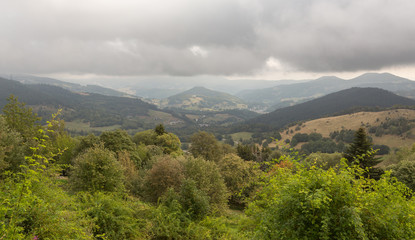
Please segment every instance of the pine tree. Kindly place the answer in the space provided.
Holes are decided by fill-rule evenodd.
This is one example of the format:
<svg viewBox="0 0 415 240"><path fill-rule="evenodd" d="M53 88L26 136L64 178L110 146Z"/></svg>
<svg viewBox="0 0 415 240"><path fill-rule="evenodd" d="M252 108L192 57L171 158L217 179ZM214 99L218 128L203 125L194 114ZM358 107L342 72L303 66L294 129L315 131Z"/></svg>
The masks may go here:
<svg viewBox="0 0 415 240"><path fill-rule="evenodd" d="M365 128L359 128L355 133L353 142L349 145L345 152L344 151L343 157L347 159L349 165L353 164L357 164L363 169L368 169L368 173L367 176L373 178L378 179L383 172L382 170L374 167L380 162L379 158L375 158L375 151L373 151L372 144L366 133Z"/></svg>

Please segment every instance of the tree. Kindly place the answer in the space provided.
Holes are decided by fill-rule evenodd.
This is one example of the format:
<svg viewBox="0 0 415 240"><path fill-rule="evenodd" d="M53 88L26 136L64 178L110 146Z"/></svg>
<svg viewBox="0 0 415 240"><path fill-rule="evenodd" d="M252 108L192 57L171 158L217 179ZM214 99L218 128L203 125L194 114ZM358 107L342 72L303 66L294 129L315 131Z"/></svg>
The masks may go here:
<svg viewBox="0 0 415 240"><path fill-rule="evenodd" d="M162 125L164 124L159 124L155 127L154 132L159 136L167 133L165 130L164 126Z"/></svg>
<svg viewBox="0 0 415 240"><path fill-rule="evenodd" d="M355 132L355 136L353 141L346 150L343 156L346 158L349 165L353 164L357 164L363 169L368 169L368 176L378 179L383 172L381 169L373 168L376 165L381 161L374 156L375 153L372 148L372 144L367 135L364 128L360 128Z"/></svg>
<svg viewBox="0 0 415 240"><path fill-rule="evenodd" d="M24 142L31 142L35 136L39 135L38 131L41 127L40 122L41 118L37 116L37 114L33 112L31 108L26 107L25 103L19 102L17 97L12 95L8 98L8 102L3 109L4 117L8 126L12 129L20 133L23 138Z"/></svg>
<svg viewBox="0 0 415 240"><path fill-rule="evenodd" d="M114 152L117 152L123 150L133 151L135 145L132 140L131 138L126 131L117 129L119 130L112 131L108 131L101 134L100 139L104 144L105 148L106 148Z"/></svg>
<svg viewBox="0 0 415 240"><path fill-rule="evenodd" d="M210 133L203 131L198 131L200 132L194 134L191 138L191 145L189 150L195 158L199 157L203 157L205 160L214 161L218 161L220 158L222 154L220 146L214 135Z"/></svg>
<svg viewBox="0 0 415 240"><path fill-rule="evenodd" d="M123 169L121 165L117 160L113 152L107 149L105 149L103 145L95 145L94 147L90 148L76 158L74 166L68 178L73 190L78 191L89 191L93 192L97 191L116 192L124 190L124 180Z"/></svg>
<svg viewBox="0 0 415 240"><path fill-rule="evenodd" d="M226 154L218 163L221 174L223 177L228 190L231 195L231 202L238 204L242 204L245 196L250 194L249 189L254 183L257 179L260 174L260 170L255 167L255 163L249 161L245 161L236 154Z"/></svg>
<svg viewBox="0 0 415 240"><path fill-rule="evenodd" d="M147 188L148 196L149 200L153 202L157 202L160 197L164 195L169 188L173 188L177 191L179 189L184 178L183 167L182 163L179 160L167 155L158 158L156 163L152 167L149 171L147 175L145 180Z"/></svg>
<svg viewBox="0 0 415 240"><path fill-rule="evenodd" d="M155 143L157 135L155 131L151 129L146 131L138 132L136 133L133 138L133 142L135 142L138 146L138 144L151 145L155 145Z"/></svg>
<svg viewBox="0 0 415 240"><path fill-rule="evenodd" d="M175 134L171 133L164 133L166 134L158 135L157 134L156 140L155 142L157 146L159 146L163 149L163 153L168 154L173 154L171 153L179 154L179 156L182 152L180 146L181 148L181 144L180 140Z"/></svg>
<svg viewBox="0 0 415 240"><path fill-rule="evenodd" d="M186 179L191 179L195 181L196 187L205 193L209 197L209 201L210 205L212 211L222 211L227 208L228 192L224 180L216 163L212 161L208 161L201 158L197 158L189 157L184 163L184 171Z"/></svg>

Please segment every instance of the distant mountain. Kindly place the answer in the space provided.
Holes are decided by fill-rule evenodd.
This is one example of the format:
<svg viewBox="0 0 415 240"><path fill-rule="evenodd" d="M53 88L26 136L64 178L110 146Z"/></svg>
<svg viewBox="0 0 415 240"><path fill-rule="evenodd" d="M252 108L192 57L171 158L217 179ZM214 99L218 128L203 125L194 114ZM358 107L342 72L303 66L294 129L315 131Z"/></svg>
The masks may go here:
<svg viewBox="0 0 415 240"><path fill-rule="evenodd" d="M217 91L215 91L202 87L195 87L191 89L175 95L161 101L160 107L165 108L177 108L191 110L213 110L217 111L231 109L246 109L247 105L239 98L229 94Z"/></svg>
<svg viewBox="0 0 415 240"><path fill-rule="evenodd" d="M112 89L96 85L86 85L86 86L78 84L66 82L51 78L20 74L12 75L6 75L2 74L4 75L0 75L2 78L18 81L24 84L42 84L56 86L75 92L95 93L109 96L126 97L137 97L137 96L129 94Z"/></svg>
<svg viewBox="0 0 415 240"><path fill-rule="evenodd" d="M99 82L100 85L107 86L114 89L127 89L132 92L133 92L138 96L146 98L154 98L161 99L169 97L197 86L204 87L216 91L224 92L233 95L245 89L257 89L273 87L283 84L288 84L302 82L297 80L280 80L276 81L268 80L252 80L244 79L230 80L225 78L214 76L195 76L193 77L140 77L128 79L96 79L95 82Z"/></svg>
<svg viewBox="0 0 415 240"><path fill-rule="evenodd" d="M237 94L235 94L249 104L255 104L270 108L271 110L304 102L331 93L353 87L371 87L384 89L411 98L415 98L415 81L413 81L387 73L367 73L349 80L345 80L334 76L323 77L315 80L301 83L296 83L288 85L282 85L269 88L242 91Z"/></svg>
<svg viewBox="0 0 415 240"><path fill-rule="evenodd" d="M100 127L118 125L121 127L133 129L142 128L152 128L158 122L162 122L167 119L170 122L182 122L186 121L170 112L160 110L155 106L136 98L117 97L91 93L75 93L57 86L38 84L33 85L23 84L19 82L0 78L0 108L2 109L7 102L7 98L12 94L19 97L19 100L24 102L28 105L32 106L34 110L43 115L50 117L50 113L54 112L59 108L63 109L63 116L66 121L75 121L86 122L92 127Z"/></svg>
<svg viewBox="0 0 415 240"><path fill-rule="evenodd" d="M415 106L415 100L399 96L391 92L377 88L356 88L352 88L329 94L325 96L303 103L292 106L279 109L267 114L262 115L247 121L241 128L244 130L248 129L252 131L266 131L279 129L293 122L309 120L319 118L330 115L345 113L348 111L352 112L353 110L367 108L385 108L397 105L408 106Z"/></svg>

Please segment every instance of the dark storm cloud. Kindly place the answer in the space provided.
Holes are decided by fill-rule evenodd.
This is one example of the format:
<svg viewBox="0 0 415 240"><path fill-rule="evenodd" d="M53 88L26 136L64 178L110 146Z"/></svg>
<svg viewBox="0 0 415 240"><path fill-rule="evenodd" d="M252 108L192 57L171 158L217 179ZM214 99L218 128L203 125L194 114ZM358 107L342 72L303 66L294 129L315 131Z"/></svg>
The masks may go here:
<svg viewBox="0 0 415 240"><path fill-rule="evenodd" d="M372 70L390 66L411 64L415 63L415 21L412 16L415 9L415 2L410 0L374 0L358 1L324 0L258 1L250 0L175 0L171 1L101 0L78 1L60 0L13 0L15 1L0 1L0 72L54 73L59 72L117 75L163 74L172 75L219 74L250 74L262 68L267 60L272 57L296 69L314 72Z"/></svg>

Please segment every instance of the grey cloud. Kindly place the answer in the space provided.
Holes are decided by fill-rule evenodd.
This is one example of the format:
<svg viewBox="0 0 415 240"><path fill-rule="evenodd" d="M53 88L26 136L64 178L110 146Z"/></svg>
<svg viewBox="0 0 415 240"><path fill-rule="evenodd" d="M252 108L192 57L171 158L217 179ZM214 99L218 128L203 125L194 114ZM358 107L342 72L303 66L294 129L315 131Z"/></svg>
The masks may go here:
<svg viewBox="0 0 415 240"><path fill-rule="evenodd" d="M415 63L415 21L412 16L415 9L415 2L410 0L379 0L357 1L335 0L293 0L289 1L245 0L202 0L146 1L126 0L122 1L100 0L80 1L28 0L0 1L0 72L54 73L58 72L103 74L108 75L187 75L210 74L215 75L252 74L262 68L266 60L271 56L296 69L315 72L335 71L375 70L383 67ZM205 57L192 53L191 46L197 46L207 53Z"/></svg>

